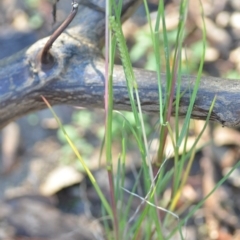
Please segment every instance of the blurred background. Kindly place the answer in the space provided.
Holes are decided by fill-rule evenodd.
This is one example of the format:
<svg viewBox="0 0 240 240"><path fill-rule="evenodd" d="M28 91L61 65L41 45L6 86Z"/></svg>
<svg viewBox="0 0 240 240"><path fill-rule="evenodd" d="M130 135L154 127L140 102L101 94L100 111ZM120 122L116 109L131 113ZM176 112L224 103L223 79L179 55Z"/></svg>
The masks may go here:
<svg viewBox="0 0 240 240"><path fill-rule="evenodd" d="M50 111L46 109L26 116L10 124L1 131L0 138L1 147L0 158L0 239L104 239L103 228L99 220L101 214L100 202L87 177L81 165L68 145ZM48 0L0 0L0 59L10 56L40 39L51 34L56 28L67 16L71 8L70 1L61 0L57 2ZM178 204L179 208L185 206L183 214L207 194L239 159L240 134L238 129L230 129L211 123L202 138L198 145L199 151L196 155L190 175L186 185L183 190L183 196ZM213 76L240 79L240 0L202 0L204 10L207 32L207 45L204 69L204 74ZM185 227L187 239L240 239L240 169L234 171L229 180L220 187L216 192L192 218ZM104 137L104 110L88 110L80 107L56 106L54 109L74 143L78 148L88 166L93 172L103 192L108 196L108 183L105 167L105 158L101 157L102 145ZM126 37L132 62L135 67L153 70L155 59L144 7L140 6L136 13L123 25L123 32ZM186 38L184 46L183 72L187 74L196 74L201 57L202 43L201 17L197 1L190 0L188 19L186 26ZM120 113L115 113L113 128L113 158L116 165L121 151L121 139L123 134L127 135L129 140L126 159L127 171L127 188L131 189L135 181L135 174L139 168L141 163L139 151L135 145L131 143L131 131L123 125L123 119ZM170 49L174 50L179 18L179 0L166 0L165 4L166 8L166 22L169 35ZM159 117L146 115L145 118L148 140L152 143L150 149L153 155L157 149L157 138L154 127ZM193 121L189 137L189 142L196 138L204 125L202 121ZM149 0L152 22L156 17L158 0ZM123 113L130 123L134 123L131 113ZM138 198L131 206L134 211L140 203ZM54 23L53 9L56 2L56 20ZM169 198L169 188L161 198ZM210 145L204 146L207 141L212 141ZM170 143L165 147L171 149ZM116 63L120 63L120 59L116 59ZM163 72L166 66L161 66ZM190 204L184 206L185 201Z"/></svg>

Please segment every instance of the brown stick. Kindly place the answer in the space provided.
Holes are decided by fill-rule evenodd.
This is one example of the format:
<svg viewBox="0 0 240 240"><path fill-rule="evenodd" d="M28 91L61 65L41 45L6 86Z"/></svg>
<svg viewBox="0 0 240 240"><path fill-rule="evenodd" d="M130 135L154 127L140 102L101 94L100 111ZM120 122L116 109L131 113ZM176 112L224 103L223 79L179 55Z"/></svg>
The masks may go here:
<svg viewBox="0 0 240 240"><path fill-rule="evenodd" d="M48 41L47 41L40 54L40 60L42 64L42 66L49 68L51 67L54 61L53 57L52 56L49 51L53 44L56 40L63 32L69 25L72 21L76 15L78 10L78 3L74 3L76 2L72 3L72 10L70 14L66 19L57 29L51 36Z"/></svg>

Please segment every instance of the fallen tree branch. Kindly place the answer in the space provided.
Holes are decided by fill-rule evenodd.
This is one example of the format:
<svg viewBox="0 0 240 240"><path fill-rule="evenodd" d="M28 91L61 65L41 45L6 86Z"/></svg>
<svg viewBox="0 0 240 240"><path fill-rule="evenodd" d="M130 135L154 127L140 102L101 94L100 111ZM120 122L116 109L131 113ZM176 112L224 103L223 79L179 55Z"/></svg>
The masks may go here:
<svg viewBox="0 0 240 240"><path fill-rule="evenodd" d="M78 13L71 27L60 36L53 45L50 51L54 59L54 65L49 69L42 69L38 56L47 40L43 39L34 44L29 48L8 59L3 59L0 63L0 128L4 127L9 122L26 114L46 107L40 96L43 95L52 105L63 104L82 106L89 108L103 108L104 104L104 61L100 51L104 33L104 12L85 6L81 6ZM217 97L216 102L210 120L218 122L225 126L236 126L240 125L240 84L239 80L230 80L218 78L206 77L202 77L200 86L194 106L192 114L192 118L205 120L215 94ZM143 111L150 113L158 113L159 109L158 86L156 73L149 71L138 69L134 70L136 77ZM125 82L125 78L123 70L121 66L115 66L114 71L114 109L123 110L131 110L128 94ZM184 117L187 111L190 96L196 77L192 76L183 76L181 89L183 93L180 104L179 115ZM139 0L125 0L123 8L123 19L126 19L129 15L139 3ZM105 0L91 0L100 9L104 9L105 4ZM164 74L162 74L163 87L164 89L166 79Z"/></svg>

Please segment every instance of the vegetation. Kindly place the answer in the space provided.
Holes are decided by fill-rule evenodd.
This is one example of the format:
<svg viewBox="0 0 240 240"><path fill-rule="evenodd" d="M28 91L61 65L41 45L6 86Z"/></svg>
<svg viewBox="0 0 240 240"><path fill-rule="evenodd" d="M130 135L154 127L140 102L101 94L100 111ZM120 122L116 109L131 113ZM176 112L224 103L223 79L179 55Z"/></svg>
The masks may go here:
<svg viewBox="0 0 240 240"><path fill-rule="evenodd" d="M206 199L202 200L183 217L180 215L192 204L187 202L183 209L178 209L177 204L180 198L196 153L198 151L197 144L207 126L211 112L214 107L215 99L212 99L212 104L206 121L202 130L191 147L187 149L189 132L192 125L191 114L201 78L205 56L206 42L206 33L204 17L202 17L203 30L202 35L202 41L193 46L196 50L197 57L195 62L184 61L184 44L186 19L188 8L188 0L181 0L179 8L179 22L177 31L169 33L166 27L164 1L159 1L158 11L154 24L150 16L147 1L143 0L150 30L144 38L149 45L148 49L142 49L140 41L136 44L130 54L123 35L120 18L121 14L122 1L117 2L109 0L107 4L106 13L108 17L106 23L107 35L105 52L107 71L105 76L106 82L106 93L105 110L106 114L105 125L105 132L103 138L102 158L106 159L106 168L110 189L110 202L106 199L94 177L85 161L78 152L78 148L87 159L89 149L86 141L79 141L78 137L70 128L60 124L62 133L79 160L83 169L88 175L102 202L103 212L108 218L103 218L107 239L171 239L178 232L179 236L183 239L182 227L195 212L199 209ZM141 100L138 93L138 86L131 62L147 54L149 55L146 66L156 71L158 76L159 108L159 121L155 124L150 124L149 118L143 115L141 108ZM119 55L125 72L132 113L113 113L113 104L112 77L114 71L114 61L116 53ZM134 187L130 190L124 189L126 166L126 157L130 146L135 146L141 158L141 168L137 174ZM177 115L183 91L190 91L186 89L181 89L181 74L192 71L197 71L197 80L193 90L190 94L190 102L186 116L183 120ZM121 145L121 152L118 159L117 170L113 171L113 163L112 146L116 141ZM150 153L152 132L158 133L158 143L157 152L153 157ZM167 186L171 186L171 194L168 202L162 202L162 195ZM133 214L130 210L134 198L139 198L142 202ZM91 128L91 117L86 113L81 113L88 117L75 117L75 121L82 123L83 119L88 119L87 126ZM163 90L160 73L163 68L167 75L167 86ZM173 159L169 159L169 154L166 150L167 138L171 139ZM208 197L220 186L237 166L216 185L216 187L209 193ZM173 162L171 170L166 168L169 161ZM203 15L203 9L199 1L199 8ZM171 118L171 112L175 112L175 118ZM142 185L140 186L140 179L144 180ZM128 194L127 203L124 197ZM194 68L199 62L198 69ZM176 96L173 92L176 87ZM143 196L139 191L141 187ZM138 37L143 37L142 32ZM82 146L82 149L77 146Z"/></svg>

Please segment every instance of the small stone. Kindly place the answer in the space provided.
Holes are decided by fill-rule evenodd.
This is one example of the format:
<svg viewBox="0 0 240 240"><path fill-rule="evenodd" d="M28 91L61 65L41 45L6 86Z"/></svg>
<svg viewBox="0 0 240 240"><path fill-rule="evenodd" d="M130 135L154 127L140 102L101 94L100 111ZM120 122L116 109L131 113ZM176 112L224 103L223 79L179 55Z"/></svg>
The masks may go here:
<svg viewBox="0 0 240 240"><path fill-rule="evenodd" d="M240 169L238 168L234 170L228 178L228 182L229 182L234 186L239 188L240 186L240 177L239 179ZM222 172L224 176L228 174L229 172L230 170L231 172L232 167L227 167L225 168L224 168Z"/></svg>
<svg viewBox="0 0 240 240"><path fill-rule="evenodd" d="M240 30L240 14L239 12L235 12L231 15L230 20L230 24L233 28L238 29Z"/></svg>
<svg viewBox="0 0 240 240"><path fill-rule="evenodd" d="M225 29L219 27L209 18L205 18L205 22L207 34L208 39L214 42L214 44L216 44L220 52L225 50L229 48L232 42L231 36L228 33ZM200 17L197 22L198 27L201 29L203 29L202 21Z"/></svg>
<svg viewBox="0 0 240 240"><path fill-rule="evenodd" d="M240 62L240 47L239 47L235 49L230 52L229 58L231 62L236 63Z"/></svg>
<svg viewBox="0 0 240 240"><path fill-rule="evenodd" d="M218 50L214 48L210 47L209 46L206 50L205 55L205 61L211 62L215 61L219 58L219 54L220 55Z"/></svg>
<svg viewBox="0 0 240 240"><path fill-rule="evenodd" d="M221 12L216 16L216 24L221 27L225 27L224 28L228 26L230 20L230 16L229 12L225 11Z"/></svg>
<svg viewBox="0 0 240 240"><path fill-rule="evenodd" d="M29 30L29 21L28 17L25 12L24 12L20 10L19 10L14 13L15 14L14 19L12 23L12 24L16 30L22 31L26 31Z"/></svg>

